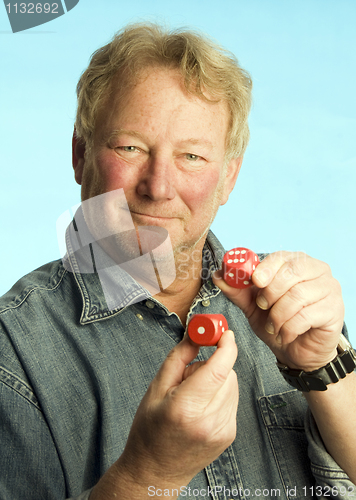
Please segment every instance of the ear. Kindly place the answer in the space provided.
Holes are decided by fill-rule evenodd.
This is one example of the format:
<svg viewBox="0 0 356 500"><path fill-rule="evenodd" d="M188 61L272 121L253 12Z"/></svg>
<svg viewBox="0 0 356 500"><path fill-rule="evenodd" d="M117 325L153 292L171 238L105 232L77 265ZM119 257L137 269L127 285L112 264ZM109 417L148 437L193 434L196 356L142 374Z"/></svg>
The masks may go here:
<svg viewBox="0 0 356 500"><path fill-rule="evenodd" d="M233 158L229 163L226 168L226 174L224 186L224 190L220 205L224 205L228 200L230 194L234 187L239 173L242 165L243 157L239 157L237 158Z"/></svg>
<svg viewBox="0 0 356 500"><path fill-rule="evenodd" d="M85 161L84 157L85 155L85 143L79 139L77 137L76 133L76 129L74 128L73 136L72 141L72 163L74 171L75 177L76 182L81 186L83 172Z"/></svg>

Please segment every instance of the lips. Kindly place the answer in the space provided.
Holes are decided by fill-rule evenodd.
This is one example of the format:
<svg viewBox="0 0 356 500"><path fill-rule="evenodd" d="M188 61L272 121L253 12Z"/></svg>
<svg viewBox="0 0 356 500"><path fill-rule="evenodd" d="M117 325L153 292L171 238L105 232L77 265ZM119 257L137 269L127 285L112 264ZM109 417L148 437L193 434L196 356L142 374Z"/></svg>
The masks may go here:
<svg viewBox="0 0 356 500"><path fill-rule="evenodd" d="M168 220L172 218L173 217L162 217L161 215L157 215L142 213L131 211L131 213L136 215L150 218L155 219L163 219Z"/></svg>

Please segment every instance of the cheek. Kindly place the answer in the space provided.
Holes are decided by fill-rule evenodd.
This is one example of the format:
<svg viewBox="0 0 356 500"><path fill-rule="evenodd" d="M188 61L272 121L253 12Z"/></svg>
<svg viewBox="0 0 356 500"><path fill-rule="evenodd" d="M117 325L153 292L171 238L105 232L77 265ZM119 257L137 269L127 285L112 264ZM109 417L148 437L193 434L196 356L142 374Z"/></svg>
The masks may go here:
<svg viewBox="0 0 356 500"><path fill-rule="evenodd" d="M121 188L125 188L128 184L130 180L127 175L127 170L124 165L121 165L117 158L110 155L103 155L98 154L96 158L95 167L95 173L94 173L96 181L100 184L102 192L106 192Z"/></svg>
<svg viewBox="0 0 356 500"><path fill-rule="evenodd" d="M189 182L186 182L185 185L186 196L189 198L191 206L197 210L205 206L210 205L215 201L218 194L220 177L218 172L212 170L208 172L210 173L205 172L200 179L194 178Z"/></svg>

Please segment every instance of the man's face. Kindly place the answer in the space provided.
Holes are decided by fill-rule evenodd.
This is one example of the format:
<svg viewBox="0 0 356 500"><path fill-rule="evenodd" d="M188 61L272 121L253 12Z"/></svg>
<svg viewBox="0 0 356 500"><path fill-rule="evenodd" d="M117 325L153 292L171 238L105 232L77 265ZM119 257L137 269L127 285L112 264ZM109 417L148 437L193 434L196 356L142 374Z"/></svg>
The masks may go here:
<svg viewBox="0 0 356 500"><path fill-rule="evenodd" d="M138 83L121 98L114 92L101 109L97 121L91 151L76 168L76 179L82 186L82 199L86 200L103 193L123 188L135 227L140 226L160 226L168 230L175 254L184 248L202 248L206 234L220 205L225 203L235 183L241 160L232 160L224 170L225 160L226 134L228 129L229 115L226 102L210 103L186 92L180 75L176 70L161 68L151 68L143 72ZM105 223L113 227L121 221L111 212L107 212Z"/></svg>

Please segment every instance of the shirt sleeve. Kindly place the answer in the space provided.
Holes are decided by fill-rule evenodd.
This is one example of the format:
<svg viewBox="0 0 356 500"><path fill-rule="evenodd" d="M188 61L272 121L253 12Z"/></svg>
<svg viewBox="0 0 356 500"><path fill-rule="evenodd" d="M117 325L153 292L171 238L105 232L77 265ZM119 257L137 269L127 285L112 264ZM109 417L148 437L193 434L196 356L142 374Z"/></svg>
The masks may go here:
<svg viewBox="0 0 356 500"><path fill-rule="evenodd" d="M311 469L316 481L316 488L319 488L319 497L330 496L334 498L354 498L356 495L356 485L352 483L348 476L339 466L328 452L325 447L312 413L309 407L306 414L305 425L306 433L308 441L308 452L311 463ZM314 494L318 494L317 490Z"/></svg>
<svg viewBox="0 0 356 500"><path fill-rule="evenodd" d="M0 499L5 500L23 499L30 500L37 500L41 498L48 500L62 500L67 497L64 475L54 442L42 412L35 397L29 387L21 380L10 372L0 366L0 441L1 445L0 460Z"/></svg>

